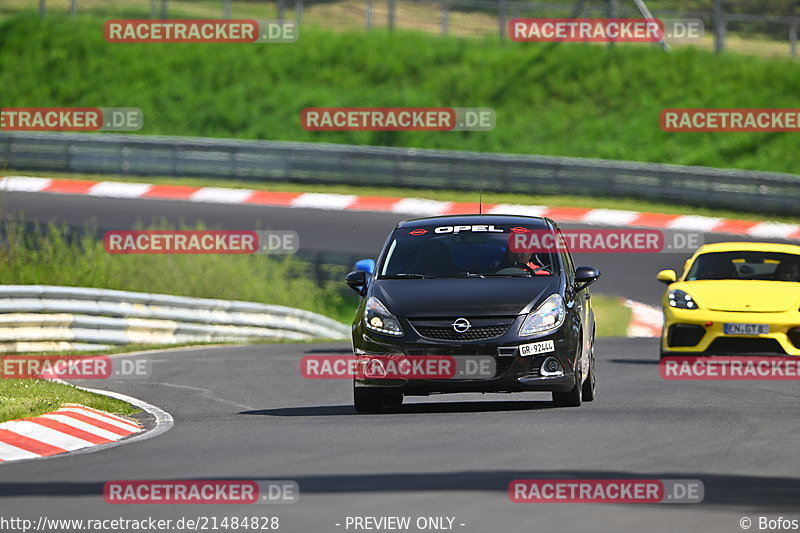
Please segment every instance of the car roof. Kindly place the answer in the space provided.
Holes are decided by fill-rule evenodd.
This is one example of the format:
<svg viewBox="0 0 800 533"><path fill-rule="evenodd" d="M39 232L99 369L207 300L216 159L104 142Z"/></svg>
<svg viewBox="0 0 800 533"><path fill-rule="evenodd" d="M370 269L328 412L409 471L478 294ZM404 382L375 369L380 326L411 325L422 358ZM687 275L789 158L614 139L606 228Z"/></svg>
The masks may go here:
<svg viewBox="0 0 800 533"><path fill-rule="evenodd" d="M464 225L509 224L522 224L530 226L539 226L544 229L548 229L555 226L552 220L544 217L537 217L517 215L498 215L471 214L467 215L451 215L413 219L400 222L396 228L421 227L434 225L441 226Z"/></svg>
<svg viewBox="0 0 800 533"><path fill-rule="evenodd" d="M701 246L694 255L717 252L741 252L748 251L779 252L793 254L800 254L800 246L797 245L765 242L723 242L708 244Z"/></svg>

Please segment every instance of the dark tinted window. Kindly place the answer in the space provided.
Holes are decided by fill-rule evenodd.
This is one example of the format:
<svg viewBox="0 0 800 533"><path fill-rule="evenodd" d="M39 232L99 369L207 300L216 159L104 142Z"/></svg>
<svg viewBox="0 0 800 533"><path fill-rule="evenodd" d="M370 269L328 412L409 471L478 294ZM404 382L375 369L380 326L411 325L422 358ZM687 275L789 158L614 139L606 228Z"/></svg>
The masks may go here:
<svg viewBox="0 0 800 533"><path fill-rule="evenodd" d="M396 230L379 270L379 277L406 276L415 275L437 277L455 277L471 275L522 276L554 275L560 272L559 260L556 253L513 253L509 248L510 225L474 226L488 229L478 231L466 230L446 233L436 232L436 227L416 228L404 228ZM531 227L528 229L541 231L543 227Z"/></svg>
<svg viewBox="0 0 800 533"><path fill-rule="evenodd" d="M783 281L800 282L800 255L768 252L744 251L742 252L717 252L704 254L698 257L690 269L686 280L743 279Z"/></svg>

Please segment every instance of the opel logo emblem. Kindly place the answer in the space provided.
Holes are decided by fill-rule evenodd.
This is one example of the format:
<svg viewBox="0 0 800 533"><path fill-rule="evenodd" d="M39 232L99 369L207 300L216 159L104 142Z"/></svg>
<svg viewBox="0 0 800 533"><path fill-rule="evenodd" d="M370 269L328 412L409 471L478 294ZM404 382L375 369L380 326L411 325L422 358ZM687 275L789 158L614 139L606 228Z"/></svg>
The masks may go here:
<svg viewBox="0 0 800 533"><path fill-rule="evenodd" d="M459 333L463 333L467 331L471 326L470 322L464 318L457 318L452 324L454 331Z"/></svg>

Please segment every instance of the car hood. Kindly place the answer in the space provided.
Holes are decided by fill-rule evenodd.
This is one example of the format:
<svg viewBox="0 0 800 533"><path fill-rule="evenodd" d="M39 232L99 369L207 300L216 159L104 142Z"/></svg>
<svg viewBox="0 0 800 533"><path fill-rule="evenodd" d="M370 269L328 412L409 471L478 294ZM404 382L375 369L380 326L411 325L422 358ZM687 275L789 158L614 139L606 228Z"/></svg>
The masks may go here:
<svg viewBox="0 0 800 533"><path fill-rule="evenodd" d="M544 299L559 290L560 276L542 276L531 278L461 278L425 279L375 280L371 289L372 295L382 301L393 314L405 317L432 317L514 315L530 311Z"/></svg>
<svg viewBox="0 0 800 533"><path fill-rule="evenodd" d="M792 282L753 280L698 280L675 284L674 288L684 290L697 300L698 304L703 308L720 311L745 312L782 312L799 309L800 303L800 283Z"/></svg>

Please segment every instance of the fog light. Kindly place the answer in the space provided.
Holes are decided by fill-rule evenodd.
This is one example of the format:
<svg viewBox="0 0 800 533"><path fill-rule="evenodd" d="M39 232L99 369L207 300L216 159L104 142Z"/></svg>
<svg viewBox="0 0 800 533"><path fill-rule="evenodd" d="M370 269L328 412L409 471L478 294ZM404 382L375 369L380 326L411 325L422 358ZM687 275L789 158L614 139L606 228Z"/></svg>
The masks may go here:
<svg viewBox="0 0 800 533"><path fill-rule="evenodd" d="M541 369L541 376L554 376L563 374L563 370L561 365L557 358L552 357L548 357L543 363Z"/></svg>

